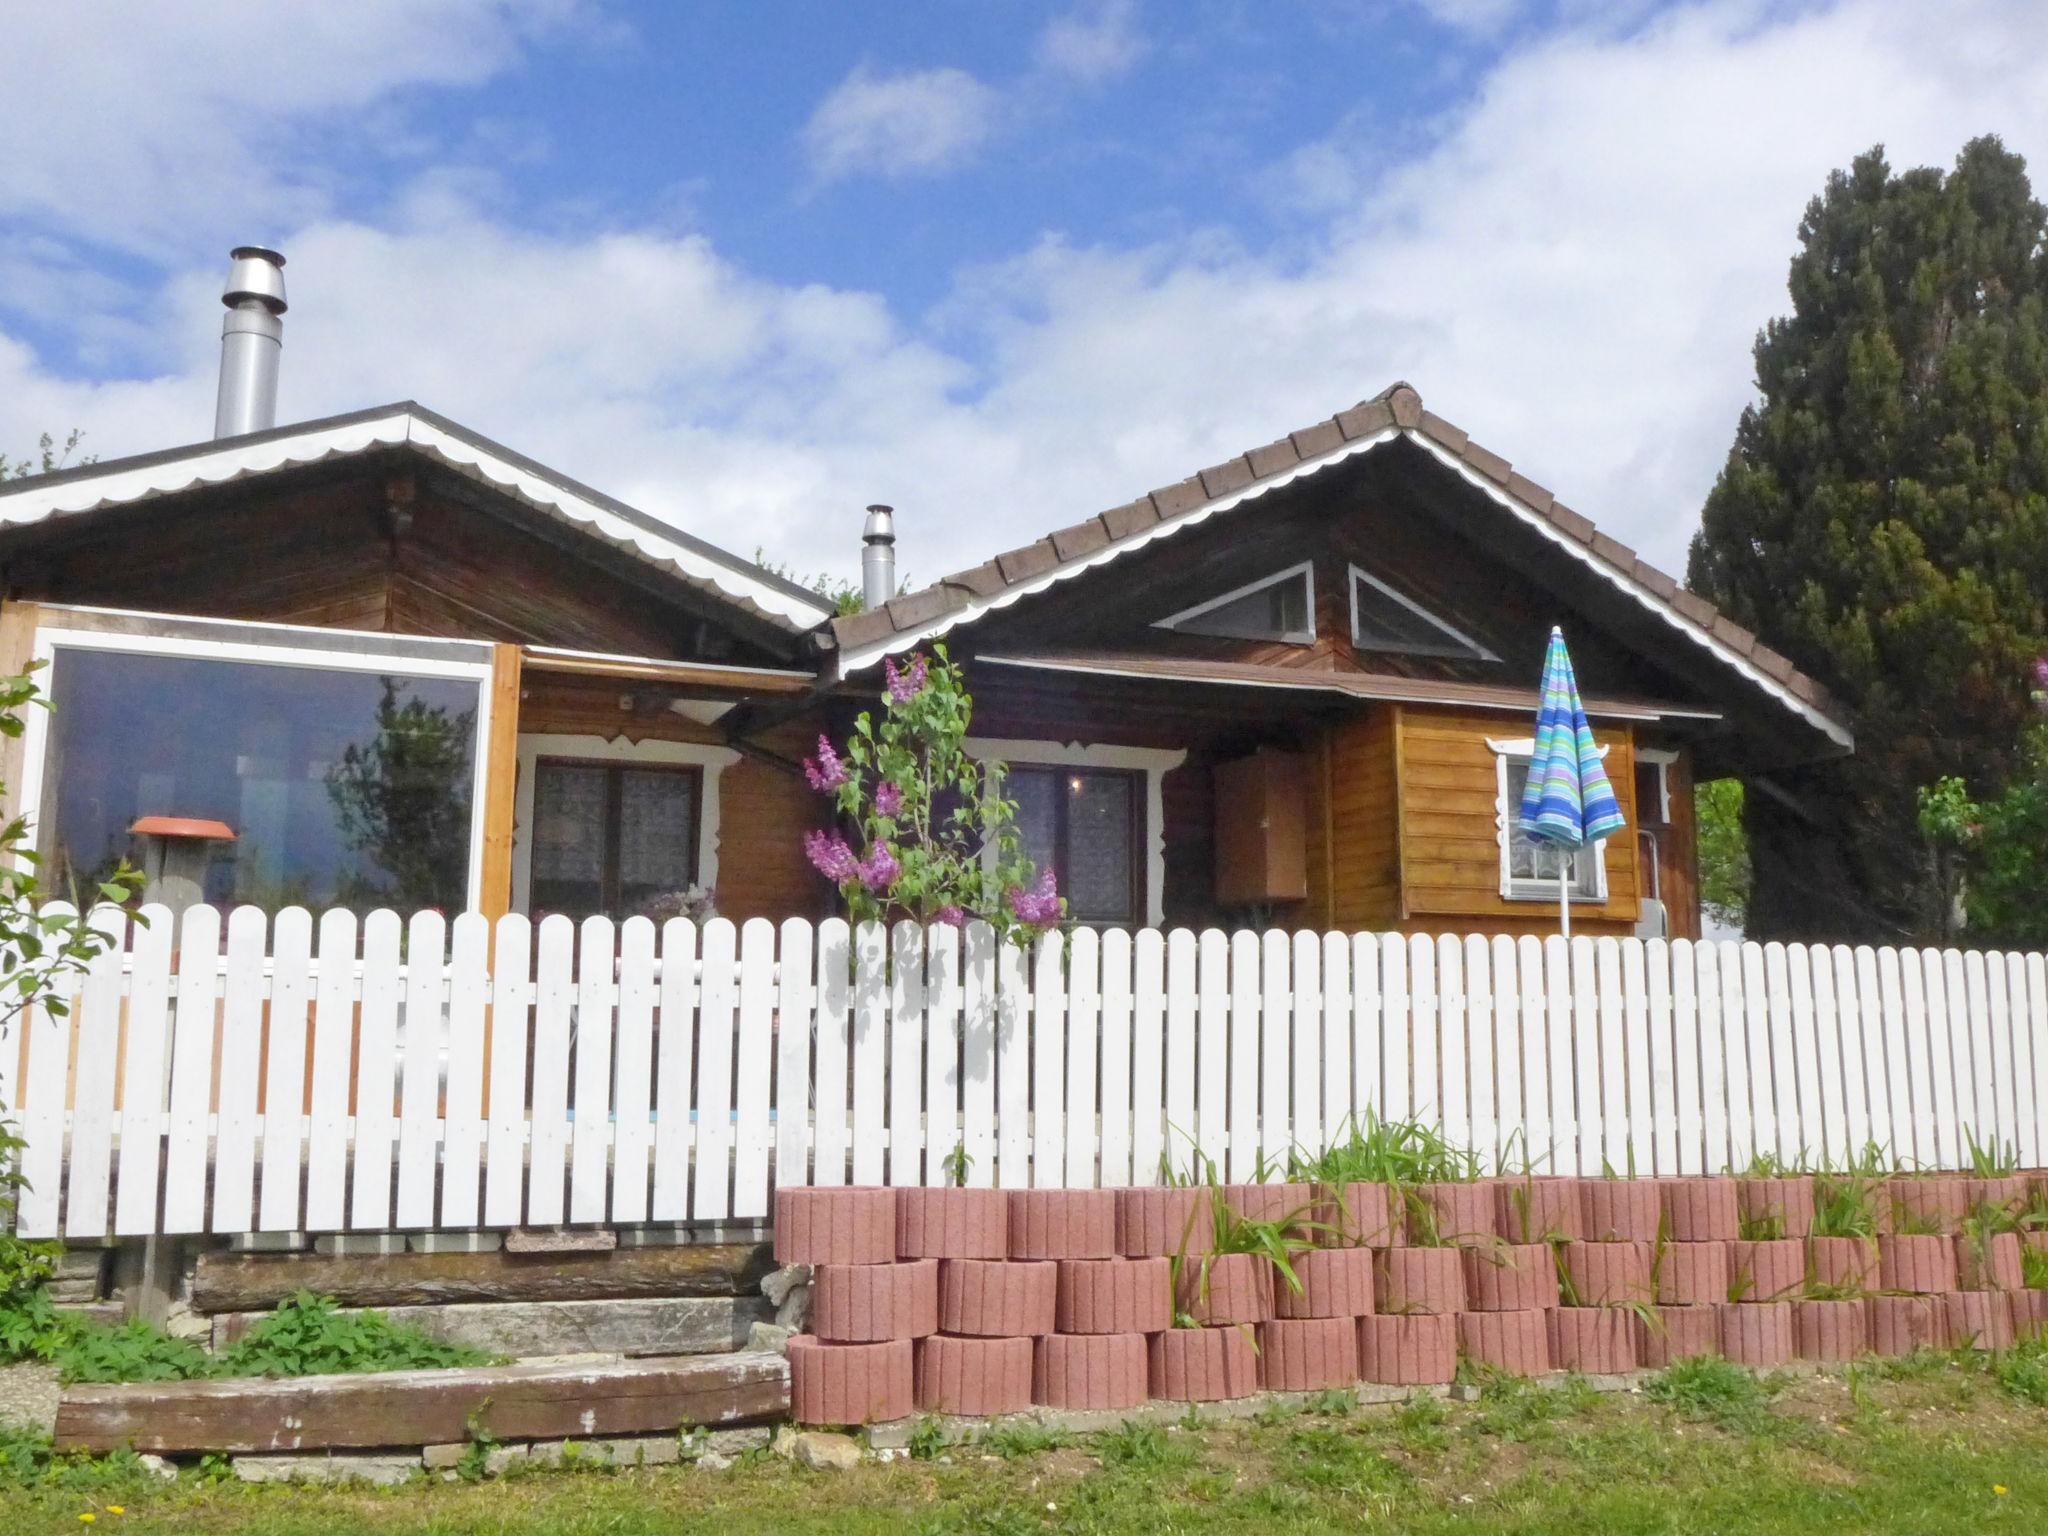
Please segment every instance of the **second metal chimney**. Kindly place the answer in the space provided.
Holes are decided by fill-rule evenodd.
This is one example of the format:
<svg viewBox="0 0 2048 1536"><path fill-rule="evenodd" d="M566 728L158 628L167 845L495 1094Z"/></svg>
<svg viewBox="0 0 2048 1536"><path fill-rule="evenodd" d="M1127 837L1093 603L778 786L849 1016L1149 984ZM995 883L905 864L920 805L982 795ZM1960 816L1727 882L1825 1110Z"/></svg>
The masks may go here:
<svg viewBox="0 0 2048 1536"><path fill-rule="evenodd" d="M282 273L285 257L271 249L245 245L231 251L231 270L221 299L228 311L224 319L214 438L218 439L262 430L275 425L282 320L287 307Z"/></svg>
<svg viewBox="0 0 2048 1536"><path fill-rule="evenodd" d="M893 526L893 509L886 505L877 504L868 506L863 538L862 568L864 602L868 610L878 610L896 595L895 536Z"/></svg>

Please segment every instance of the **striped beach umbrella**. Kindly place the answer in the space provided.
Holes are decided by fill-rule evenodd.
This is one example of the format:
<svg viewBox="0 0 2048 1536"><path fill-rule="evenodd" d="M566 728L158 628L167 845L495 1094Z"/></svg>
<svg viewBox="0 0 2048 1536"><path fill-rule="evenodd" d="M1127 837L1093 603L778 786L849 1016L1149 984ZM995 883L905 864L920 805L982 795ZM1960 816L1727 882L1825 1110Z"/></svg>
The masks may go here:
<svg viewBox="0 0 2048 1536"><path fill-rule="evenodd" d="M1560 920L1563 932L1569 934L1570 852L1619 832L1626 825L1590 730L1561 628L1552 628L1543 670L1533 751L1516 822L1526 837L1559 849Z"/></svg>

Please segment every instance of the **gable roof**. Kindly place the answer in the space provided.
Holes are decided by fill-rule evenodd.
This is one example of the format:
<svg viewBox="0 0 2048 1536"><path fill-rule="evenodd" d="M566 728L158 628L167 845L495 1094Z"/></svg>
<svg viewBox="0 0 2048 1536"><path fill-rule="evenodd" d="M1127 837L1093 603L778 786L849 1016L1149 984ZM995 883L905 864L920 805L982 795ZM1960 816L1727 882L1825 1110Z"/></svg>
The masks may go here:
<svg viewBox="0 0 2048 1536"><path fill-rule="evenodd" d="M411 401L0 483L0 531L177 494L198 486L233 484L291 468L397 448L416 452L629 555L669 577L745 608L791 634L811 631L831 615L831 605L799 586L491 441Z"/></svg>
<svg viewBox="0 0 2048 1536"><path fill-rule="evenodd" d="M1682 636L1846 751L1854 741L1821 684L1670 576L1645 561L1459 429L1427 410L1411 385L1400 381L1352 408L1255 449L866 612L832 621L842 677L1175 533L1384 445L1404 439L1480 491L1509 516L1578 560Z"/></svg>

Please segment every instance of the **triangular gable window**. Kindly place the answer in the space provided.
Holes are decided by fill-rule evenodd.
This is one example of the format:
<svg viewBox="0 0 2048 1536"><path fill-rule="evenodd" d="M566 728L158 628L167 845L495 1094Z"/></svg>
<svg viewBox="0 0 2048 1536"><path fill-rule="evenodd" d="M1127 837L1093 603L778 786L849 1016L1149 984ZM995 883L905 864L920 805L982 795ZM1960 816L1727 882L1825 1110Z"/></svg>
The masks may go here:
<svg viewBox="0 0 2048 1536"><path fill-rule="evenodd" d="M1360 650L1460 657L1496 662L1499 658L1484 646L1437 617L1384 582L1353 566L1349 571L1353 642Z"/></svg>
<svg viewBox="0 0 2048 1536"><path fill-rule="evenodd" d="M1315 638L1312 564L1304 562L1157 621L1155 626L1192 634L1254 640L1270 640L1313 645Z"/></svg>

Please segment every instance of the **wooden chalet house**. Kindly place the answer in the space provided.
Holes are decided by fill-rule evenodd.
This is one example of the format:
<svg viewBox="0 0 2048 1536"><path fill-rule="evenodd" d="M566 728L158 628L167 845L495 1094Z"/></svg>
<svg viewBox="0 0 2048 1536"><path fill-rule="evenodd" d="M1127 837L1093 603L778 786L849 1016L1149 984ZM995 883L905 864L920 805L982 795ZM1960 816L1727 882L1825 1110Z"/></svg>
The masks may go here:
<svg viewBox="0 0 2048 1536"><path fill-rule="evenodd" d="M799 835L826 815L798 760L876 696L881 659L939 639L967 666L980 750L1009 762L1027 842L1085 922L1549 932L1557 894L1512 826L1546 634L1563 624L1631 831L1577 861L1575 926L1590 932L1699 932L1692 786L1731 771L1753 776L1851 750L1851 736L1813 681L1395 386L1347 411L864 613L836 619L815 594L410 403L272 427L283 261L247 247L230 278L219 428L214 440L0 485L0 665L44 658L51 701L0 767L52 876L82 881L122 855L213 902L630 914L675 910L680 892L711 886L726 917L825 915L834 896L805 864Z"/></svg>

